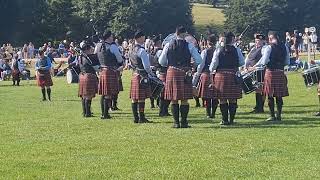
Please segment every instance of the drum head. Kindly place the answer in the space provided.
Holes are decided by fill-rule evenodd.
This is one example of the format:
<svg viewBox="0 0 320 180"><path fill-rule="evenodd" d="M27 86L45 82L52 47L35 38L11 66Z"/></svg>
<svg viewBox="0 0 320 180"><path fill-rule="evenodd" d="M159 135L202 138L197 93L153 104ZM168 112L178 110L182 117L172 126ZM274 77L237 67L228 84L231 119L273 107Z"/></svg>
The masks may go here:
<svg viewBox="0 0 320 180"><path fill-rule="evenodd" d="M72 82L72 78L73 74L72 76L72 70L69 69L66 74L67 82L69 84L73 83Z"/></svg>

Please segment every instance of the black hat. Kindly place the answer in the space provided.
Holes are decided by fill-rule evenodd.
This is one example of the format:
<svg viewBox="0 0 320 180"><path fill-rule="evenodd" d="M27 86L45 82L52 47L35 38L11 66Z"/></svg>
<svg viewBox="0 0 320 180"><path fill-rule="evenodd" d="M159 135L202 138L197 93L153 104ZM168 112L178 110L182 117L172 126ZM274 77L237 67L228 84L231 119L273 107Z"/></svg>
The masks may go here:
<svg viewBox="0 0 320 180"><path fill-rule="evenodd" d="M259 33L255 34L255 39L265 40L265 36L262 34Z"/></svg>
<svg viewBox="0 0 320 180"><path fill-rule="evenodd" d="M112 32L108 30L104 32L103 35L104 40L105 39L109 38L112 34Z"/></svg>
<svg viewBox="0 0 320 180"><path fill-rule="evenodd" d="M142 30L138 30L138 32L137 30L134 36L135 39L137 39L141 37L145 36L145 35Z"/></svg>
<svg viewBox="0 0 320 180"><path fill-rule="evenodd" d="M152 40L154 41L152 42L156 42L155 43L161 40L159 35L155 36L154 36Z"/></svg>
<svg viewBox="0 0 320 180"><path fill-rule="evenodd" d="M40 47L38 51L38 52L40 55L44 54L45 50L43 47Z"/></svg>
<svg viewBox="0 0 320 180"><path fill-rule="evenodd" d="M178 26L176 29L176 34L178 35L183 33L187 33L187 31L185 27L183 26Z"/></svg>
<svg viewBox="0 0 320 180"><path fill-rule="evenodd" d="M228 33L225 33L225 37L228 38L235 37L234 33L230 32L226 32Z"/></svg>
<svg viewBox="0 0 320 180"><path fill-rule="evenodd" d="M273 35L277 37L278 36L278 32L276 31L269 31L268 34L268 36Z"/></svg>
<svg viewBox="0 0 320 180"><path fill-rule="evenodd" d="M217 41L217 37L213 34L212 34L208 37L208 41L213 44L215 44Z"/></svg>

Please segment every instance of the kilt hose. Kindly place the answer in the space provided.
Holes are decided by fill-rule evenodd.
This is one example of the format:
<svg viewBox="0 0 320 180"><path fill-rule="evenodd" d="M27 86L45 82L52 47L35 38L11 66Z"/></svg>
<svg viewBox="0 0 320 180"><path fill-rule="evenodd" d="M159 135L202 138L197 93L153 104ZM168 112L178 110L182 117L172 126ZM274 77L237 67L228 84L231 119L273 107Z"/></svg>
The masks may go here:
<svg viewBox="0 0 320 180"><path fill-rule="evenodd" d="M198 93L199 91L198 97L206 99L212 99L213 97L213 89L212 82L210 76L211 76L209 72L203 72L200 77L200 79L198 87Z"/></svg>
<svg viewBox="0 0 320 180"><path fill-rule="evenodd" d="M165 86L166 82L166 73L160 73L159 78L164 84ZM165 88L166 87L164 87L160 95L160 98L164 98Z"/></svg>
<svg viewBox="0 0 320 180"><path fill-rule="evenodd" d="M98 80L96 75L91 73L80 73L79 76L79 87L78 96L84 98L91 99L95 96L98 91Z"/></svg>
<svg viewBox="0 0 320 180"><path fill-rule="evenodd" d="M220 69L222 70L217 70L213 82L213 98L216 99L224 99L222 100L231 99L241 99L242 97L242 91L241 84L237 84L235 77L236 70L230 69Z"/></svg>
<svg viewBox="0 0 320 180"><path fill-rule="evenodd" d="M49 69L48 71L38 72L38 74L36 78L37 78L37 85L43 88L44 87L54 86L53 85L53 83Z"/></svg>
<svg viewBox="0 0 320 180"><path fill-rule="evenodd" d="M287 78L283 70L273 70L267 69L265 74L264 87L264 95L267 97L284 97L289 96L289 94L287 84Z"/></svg>
<svg viewBox="0 0 320 180"><path fill-rule="evenodd" d="M318 96L320 96L320 83L319 81L317 88Z"/></svg>
<svg viewBox="0 0 320 180"><path fill-rule="evenodd" d="M193 99L192 88L193 90L192 83L193 82L187 83L185 81L185 77L186 73L184 70L175 68L170 66L167 72L165 87L165 91L164 96L165 100L175 101L180 100L184 100Z"/></svg>
<svg viewBox="0 0 320 180"><path fill-rule="evenodd" d="M130 95L130 99L135 100L143 100L147 99L151 97L151 87L149 86L145 86L140 84L141 76L138 74L133 72L131 82Z"/></svg>
<svg viewBox="0 0 320 180"><path fill-rule="evenodd" d="M119 72L110 68L103 68L101 72L100 73L99 77L98 94L104 96L115 96L119 94Z"/></svg>
<svg viewBox="0 0 320 180"><path fill-rule="evenodd" d="M13 81L17 81L20 80L20 76L21 74L19 70L17 69L13 69L12 74L12 79Z"/></svg>

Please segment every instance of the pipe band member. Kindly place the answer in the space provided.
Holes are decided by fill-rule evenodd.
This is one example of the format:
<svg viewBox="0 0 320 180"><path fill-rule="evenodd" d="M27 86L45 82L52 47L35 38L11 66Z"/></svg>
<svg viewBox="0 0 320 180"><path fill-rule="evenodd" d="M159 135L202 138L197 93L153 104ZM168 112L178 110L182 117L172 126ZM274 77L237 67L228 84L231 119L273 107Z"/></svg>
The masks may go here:
<svg viewBox="0 0 320 180"><path fill-rule="evenodd" d="M50 59L46 56L43 54L45 53L44 49L40 48L39 51L39 58L36 62L35 67L37 80L37 84L40 88L41 86L41 90L43 97L42 101L46 101L46 93L47 91L48 99L50 102L51 100L51 88L49 87L53 86L53 84L50 71L52 67L52 64Z"/></svg>
<svg viewBox="0 0 320 180"><path fill-rule="evenodd" d="M92 117L91 106L92 99L93 99L98 91L98 78L97 78L95 69L93 68L93 64L89 57L88 58L88 54L91 54L91 50L92 48L90 44L86 42L81 42L80 47L82 52L79 56L78 59L78 63L80 68L79 81L79 87L78 96L81 97L82 101L83 117Z"/></svg>
<svg viewBox="0 0 320 180"><path fill-rule="evenodd" d="M145 99L151 98L151 89L149 83L149 76L153 74L150 67L150 63L147 52L144 48L145 36L142 31L138 30L135 34L134 38L135 40L135 44L133 48L129 53L131 64L133 69L132 80L131 78L130 98L132 101L132 111L134 118L134 123L152 123L145 116Z"/></svg>
<svg viewBox="0 0 320 180"><path fill-rule="evenodd" d="M114 38L111 31L106 31L103 35L103 41L96 44L95 50L95 54L97 54L101 67L101 69L99 77L98 94L102 96L100 101L102 114L101 119L110 119L111 117L109 114L109 109L111 106L111 102L113 97L118 96L120 89L119 79L120 73L118 72L122 71L123 58L118 47L114 41Z"/></svg>
<svg viewBox="0 0 320 180"><path fill-rule="evenodd" d="M271 121L280 121L283 119L281 118L283 103L283 97L289 96L287 84L287 78L284 72L284 67L290 63L289 53L289 49L284 43L280 42L278 33L275 31L270 31L268 34L269 41L269 45L263 47L262 52L262 58L256 63L255 67L260 66L266 66L266 70L264 82L264 94L268 99L268 104L270 112L270 117L266 120ZM274 99L276 99L277 111L276 116L274 108L275 104Z"/></svg>
<svg viewBox="0 0 320 180"><path fill-rule="evenodd" d="M260 60L262 56L262 52L261 52L263 47L266 46L265 35L258 33L256 33L254 37L255 39L255 45L250 51L246 59L245 67L249 70ZM265 97L263 94L263 87L262 85L258 87L255 94L256 100L256 105L251 113L264 113L264 107Z"/></svg>
<svg viewBox="0 0 320 180"><path fill-rule="evenodd" d="M198 74L201 74L200 79L199 85L198 90L199 88L199 92L198 96L203 99L205 100L206 112L207 118L211 118L211 119L215 118L215 116L216 110L219 104L219 101L213 97L213 90L214 92L212 81L214 78L214 74L212 73L211 75L209 68L210 65L212 61L213 54L216 48L215 49L216 42L217 44L217 39L215 35L210 35L207 41L207 48L204 49L201 54L202 59L202 63L198 66L197 71Z"/></svg>
<svg viewBox="0 0 320 180"><path fill-rule="evenodd" d="M213 81L214 93L213 97L220 100L220 108L222 116L222 120L221 125L230 125L234 123L237 107L237 100L242 98L242 93L241 84L236 81L236 74L239 67L245 64L243 55L240 49L234 46L235 40L235 35L231 32L225 33L225 42L224 46L221 46L216 49L213 55L212 61L210 67L210 72L216 71L215 77Z"/></svg>
<svg viewBox="0 0 320 180"><path fill-rule="evenodd" d="M171 101L171 106L174 123L173 128L189 128L187 117L189 112L189 105L188 100L193 99L192 88L192 74L191 57L193 57L196 65L201 64L202 60L197 48L192 43L188 43L184 38L188 35L185 27L179 25L176 29L176 37L178 38L172 40L164 46L164 48L159 59L160 65L164 67L168 67L166 80L165 89L164 99ZM181 125L180 122L180 113L181 115ZM182 103L179 106L179 101Z"/></svg>

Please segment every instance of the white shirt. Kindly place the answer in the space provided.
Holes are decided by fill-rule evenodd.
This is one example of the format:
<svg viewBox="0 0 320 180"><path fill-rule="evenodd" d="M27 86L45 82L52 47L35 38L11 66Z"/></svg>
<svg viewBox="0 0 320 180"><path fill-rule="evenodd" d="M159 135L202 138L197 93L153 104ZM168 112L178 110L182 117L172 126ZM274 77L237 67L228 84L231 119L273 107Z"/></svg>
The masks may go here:
<svg viewBox="0 0 320 180"><path fill-rule="evenodd" d="M312 43L316 43L318 40L318 38L316 34L311 34L310 37L310 39Z"/></svg>
<svg viewBox="0 0 320 180"><path fill-rule="evenodd" d="M137 55L140 59L141 58L143 66L145 71L149 74L151 73L150 63L148 54L144 48L143 47L144 47L142 43L142 45L137 43L135 43L142 47L138 50Z"/></svg>
<svg viewBox="0 0 320 180"><path fill-rule="evenodd" d="M201 55L198 53L198 49L191 43L188 43L188 45L189 51L191 55L195 61L196 65L200 64L202 61ZM167 54L169 47L170 43L167 43L164 47L162 52L159 58L159 64L162 66L166 67L168 64ZM177 39L182 39L178 37Z"/></svg>
<svg viewBox="0 0 320 180"><path fill-rule="evenodd" d="M219 64L219 56L223 49L223 47L220 47L216 49L213 55L212 61L210 65L209 70L212 72L217 69L217 68ZM245 61L242 53L240 49L241 48L236 47L237 52L239 60L239 67L244 65L245 63Z"/></svg>
<svg viewBox="0 0 320 180"><path fill-rule="evenodd" d="M115 44L111 44L111 45L106 42L105 45L107 49L109 48L111 53L115 55L116 58L118 63L122 63L123 61L123 59L120 51L117 45ZM94 54L97 54L98 51L98 47L96 45L94 52Z"/></svg>

